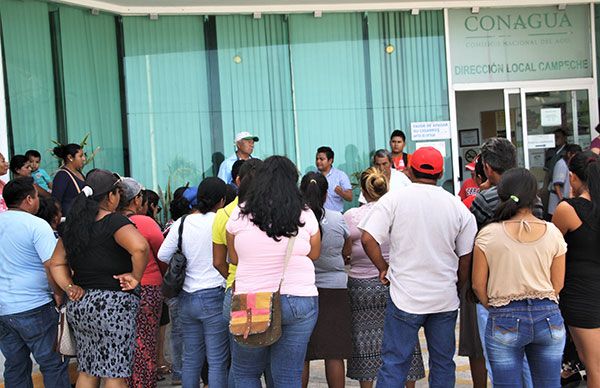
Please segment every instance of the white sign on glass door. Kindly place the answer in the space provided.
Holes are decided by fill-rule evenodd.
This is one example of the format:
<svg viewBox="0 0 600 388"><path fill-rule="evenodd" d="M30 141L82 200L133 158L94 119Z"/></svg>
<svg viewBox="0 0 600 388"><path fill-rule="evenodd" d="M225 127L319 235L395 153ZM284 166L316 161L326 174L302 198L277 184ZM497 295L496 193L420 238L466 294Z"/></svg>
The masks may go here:
<svg viewBox="0 0 600 388"><path fill-rule="evenodd" d="M411 122L411 138L413 141L432 140L442 140L451 138L450 121L437 121L433 122Z"/></svg>
<svg viewBox="0 0 600 388"><path fill-rule="evenodd" d="M544 134L540 135L528 135L528 149L538 149L555 148L555 138L554 134Z"/></svg>
<svg viewBox="0 0 600 388"><path fill-rule="evenodd" d="M560 126L562 123L561 108L543 108L540 110L541 120L541 125L545 127L552 126Z"/></svg>

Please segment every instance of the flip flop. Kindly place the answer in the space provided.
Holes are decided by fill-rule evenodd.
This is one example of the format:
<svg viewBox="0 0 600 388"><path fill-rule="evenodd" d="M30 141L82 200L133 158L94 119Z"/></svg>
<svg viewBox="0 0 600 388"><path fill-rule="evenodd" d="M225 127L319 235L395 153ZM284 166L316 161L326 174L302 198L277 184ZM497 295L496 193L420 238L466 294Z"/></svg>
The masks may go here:
<svg viewBox="0 0 600 388"><path fill-rule="evenodd" d="M169 364L162 364L164 365L159 365L157 369L157 373L160 375L164 375L169 374L172 372L171 367Z"/></svg>

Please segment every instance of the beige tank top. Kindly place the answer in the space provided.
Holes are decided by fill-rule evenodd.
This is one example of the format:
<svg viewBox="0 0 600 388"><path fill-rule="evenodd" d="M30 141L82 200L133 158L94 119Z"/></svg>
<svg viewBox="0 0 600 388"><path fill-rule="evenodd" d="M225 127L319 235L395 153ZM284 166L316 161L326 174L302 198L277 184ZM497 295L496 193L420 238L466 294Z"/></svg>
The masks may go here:
<svg viewBox="0 0 600 388"><path fill-rule="evenodd" d="M490 306L498 307L506 305L512 301L528 299L550 299L557 302L557 298L551 282L551 268L554 258L566 253L567 246L562 234L552 223L540 221L525 221L506 221L489 224L480 231L476 239L476 244L485 254L489 268L489 274L487 292ZM531 222L539 222L546 225L546 231L539 239L529 242L522 242L518 240L523 233L529 231ZM506 223L520 222L517 239L513 238L506 230Z"/></svg>

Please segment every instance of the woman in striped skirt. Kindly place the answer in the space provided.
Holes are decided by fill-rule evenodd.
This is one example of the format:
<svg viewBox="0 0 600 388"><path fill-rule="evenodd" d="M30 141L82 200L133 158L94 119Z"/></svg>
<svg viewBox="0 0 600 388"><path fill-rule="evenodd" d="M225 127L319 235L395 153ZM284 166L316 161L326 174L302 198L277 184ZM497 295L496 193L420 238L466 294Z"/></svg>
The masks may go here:
<svg viewBox="0 0 600 388"><path fill-rule="evenodd" d="M366 205L348 210L344 215L345 220L350 230L350 237L352 241L352 251L350 261L350 269L348 279L348 289L350 297L352 316L352 332L353 352L352 356L348 361L347 377L359 381L362 388L371 388L382 363L380 354L383 336L384 319L386 304L389 297L388 287L382 284L379 279L379 272L370 260L364 251L361 242L361 232L357 227L361 220L366 216L378 199L388 191L388 181L383 172L372 166L363 172L360 180L362 193L367 201ZM414 387L417 380L421 379L425 376L423 362L419 342L414 350L406 387ZM384 244L381 249L385 259L388 260L389 248L388 244Z"/></svg>

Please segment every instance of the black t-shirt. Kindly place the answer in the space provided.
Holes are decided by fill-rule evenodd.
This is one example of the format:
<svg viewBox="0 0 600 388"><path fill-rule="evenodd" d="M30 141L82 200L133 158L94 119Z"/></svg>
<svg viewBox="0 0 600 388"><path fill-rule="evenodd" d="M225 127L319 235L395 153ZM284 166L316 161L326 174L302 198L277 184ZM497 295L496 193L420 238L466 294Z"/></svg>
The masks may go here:
<svg viewBox="0 0 600 388"><path fill-rule="evenodd" d="M93 224L91 231L90 242L84 254L80 257L68 258L69 263L74 273L73 280L75 284L85 289L96 289L118 291L122 290L118 281L112 277L116 275L131 272L132 268L131 256L128 251L119 245L114 238L114 233L126 225L132 225L132 222L126 217L121 214L115 213L106 216Z"/></svg>

